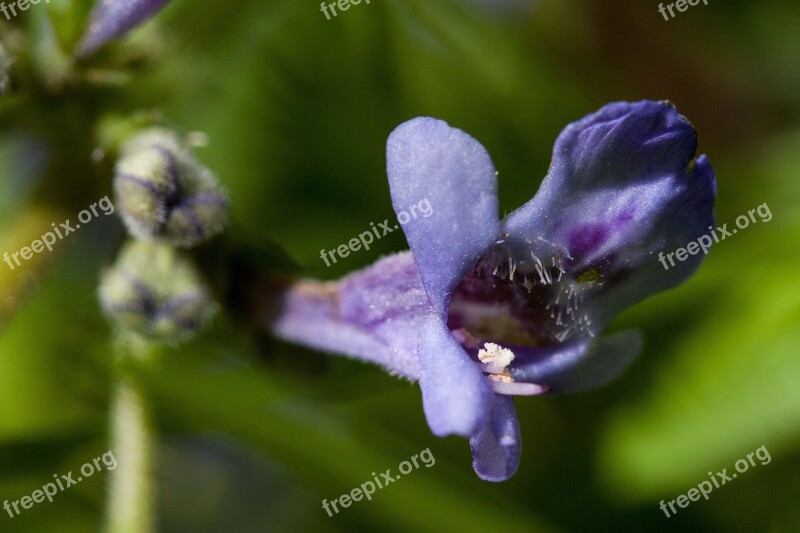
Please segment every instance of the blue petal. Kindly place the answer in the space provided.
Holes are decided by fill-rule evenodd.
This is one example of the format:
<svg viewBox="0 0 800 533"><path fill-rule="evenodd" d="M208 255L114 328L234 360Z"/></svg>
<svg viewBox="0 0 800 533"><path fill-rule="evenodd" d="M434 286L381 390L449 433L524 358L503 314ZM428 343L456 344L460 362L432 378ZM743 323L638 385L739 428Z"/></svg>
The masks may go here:
<svg viewBox="0 0 800 533"><path fill-rule="evenodd" d="M551 167L535 197L503 221L503 232L511 235L510 244L518 246L530 241L555 243L572 257L569 269L575 277L594 268L604 280L607 289L594 306L603 309L606 321L614 314L651 294L676 285L684 280L699 266L703 256L694 256L666 272L658 260L658 252L667 253L684 246L704 233L713 222L712 206L715 194L714 174L705 156L695 159L696 134L690 123L667 102L610 103L596 113L566 127L555 144Z"/></svg>
<svg viewBox="0 0 800 533"><path fill-rule="evenodd" d="M473 457L473 468L481 479L496 482L504 481L512 477L518 468L521 452L521 438L516 410L511 396L495 395L489 420L479 433L470 439L470 445Z"/></svg>
<svg viewBox="0 0 800 533"><path fill-rule="evenodd" d="M498 222L497 179L493 163L483 146L464 132L450 127L443 121L423 117L411 120L401 125L392 132L387 143L387 168L393 206L398 215L425 200L429 201L431 215L411 217L403 228L421 274L424 285L434 307L440 313L444 312L452 288L498 236Z"/></svg>
<svg viewBox="0 0 800 533"><path fill-rule="evenodd" d="M170 0L102 0L99 4L95 6L90 17L90 22L78 46L77 51L77 56L87 56L103 46L108 42L124 34L145 20L151 17Z"/></svg>
<svg viewBox="0 0 800 533"><path fill-rule="evenodd" d="M636 103L619 102L606 105L598 111L568 125L561 133L555 143L551 167L534 200L528 204L541 224L547 225L547 208L570 205L577 199L594 190L635 185L650 179L671 175L685 168L693 158L697 143L695 131L689 122L668 102L641 101Z"/></svg>
<svg viewBox="0 0 800 533"><path fill-rule="evenodd" d="M628 272L621 282L598 294L592 305L608 316L616 314L653 294L676 286L688 279L701 264L705 256L701 253L690 255L682 262L675 260L675 267L664 268L659 258L659 254L668 254L685 247L705 234L709 234L714 221L712 208L716 189L714 173L705 155L698 157L686 176L687 182L673 192L668 204L652 223L648 232L645 228L631 235L630 241L620 248L619 256L628 260L622 267Z"/></svg>
<svg viewBox="0 0 800 533"><path fill-rule="evenodd" d="M585 339L571 343L547 348L523 348L515 349L516 357L509 369L514 381L534 383L547 386L552 393L565 392L576 392L601 387L611 382L627 368L641 351L642 345L641 336L635 331L627 330L597 340Z"/></svg>
<svg viewBox="0 0 800 533"><path fill-rule="evenodd" d="M441 437L453 434L469 437L476 434L486 423L493 395L487 379L475 363L470 360L439 316L431 314L424 322L420 332L418 350L420 369L420 384L426 418L433 433Z"/></svg>

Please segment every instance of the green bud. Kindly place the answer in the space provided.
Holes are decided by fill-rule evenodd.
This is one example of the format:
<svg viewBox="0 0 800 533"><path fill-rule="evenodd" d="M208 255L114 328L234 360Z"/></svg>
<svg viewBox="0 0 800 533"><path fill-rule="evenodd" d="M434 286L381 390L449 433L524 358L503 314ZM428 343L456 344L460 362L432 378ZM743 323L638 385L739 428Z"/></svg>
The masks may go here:
<svg viewBox="0 0 800 533"><path fill-rule="evenodd" d="M173 133L162 129L150 129L136 135L124 144L115 172L114 185L116 196L116 205L130 233L138 238L163 240L175 246L190 247L200 244L222 231L228 210L228 201L214 174L196 161Z"/></svg>
<svg viewBox="0 0 800 533"><path fill-rule="evenodd" d="M99 298L103 309L109 318L122 328L135 331L154 340L169 342L184 340L192 336L204 326L214 313L216 307L194 264L181 252L164 243L149 241L130 241L123 249L115 264L103 274L99 290Z"/></svg>

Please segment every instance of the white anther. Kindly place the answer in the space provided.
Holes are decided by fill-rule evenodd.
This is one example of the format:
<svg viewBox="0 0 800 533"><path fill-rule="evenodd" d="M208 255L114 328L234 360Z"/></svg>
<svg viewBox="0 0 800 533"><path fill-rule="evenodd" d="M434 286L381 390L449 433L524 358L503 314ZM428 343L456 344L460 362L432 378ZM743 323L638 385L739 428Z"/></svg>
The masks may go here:
<svg viewBox="0 0 800 533"><path fill-rule="evenodd" d="M483 348L479 350L478 357L481 362L487 365L495 365L501 368L505 368L514 360L515 356L512 350L504 348L497 344L493 343L485 343Z"/></svg>

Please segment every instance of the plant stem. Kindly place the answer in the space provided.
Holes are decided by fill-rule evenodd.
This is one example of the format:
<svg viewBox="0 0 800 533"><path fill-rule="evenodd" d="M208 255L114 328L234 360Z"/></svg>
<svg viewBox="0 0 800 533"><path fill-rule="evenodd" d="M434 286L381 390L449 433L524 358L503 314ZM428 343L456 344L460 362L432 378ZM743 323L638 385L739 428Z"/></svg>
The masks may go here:
<svg viewBox="0 0 800 533"><path fill-rule="evenodd" d="M119 341L117 349L118 357L118 376L113 394L111 409L111 450L117 460L118 467L110 473L110 489L107 502L106 533L151 533L156 530L154 509L155 491L153 476L154 472L154 447L156 442L148 403L143 390L126 359L133 358L147 361L153 357L153 347L144 340L125 335Z"/></svg>

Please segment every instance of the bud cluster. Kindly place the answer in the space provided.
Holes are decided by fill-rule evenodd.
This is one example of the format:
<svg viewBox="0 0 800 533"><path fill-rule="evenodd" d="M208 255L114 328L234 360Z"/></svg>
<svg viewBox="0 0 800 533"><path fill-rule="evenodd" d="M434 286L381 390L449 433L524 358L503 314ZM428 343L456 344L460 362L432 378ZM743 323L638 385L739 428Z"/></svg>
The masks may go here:
<svg viewBox="0 0 800 533"><path fill-rule="evenodd" d="M182 249L199 245L222 231L227 215L228 201L214 174L198 162L174 133L163 128L153 128L135 134L122 145L115 170L114 186L117 209L129 233L135 240L127 243L114 265L104 274L99 291L102 306L107 315L123 329L132 330L153 340L172 342L184 340L200 330L213 314L215 306L210 293L191 259Z"/></svg>

